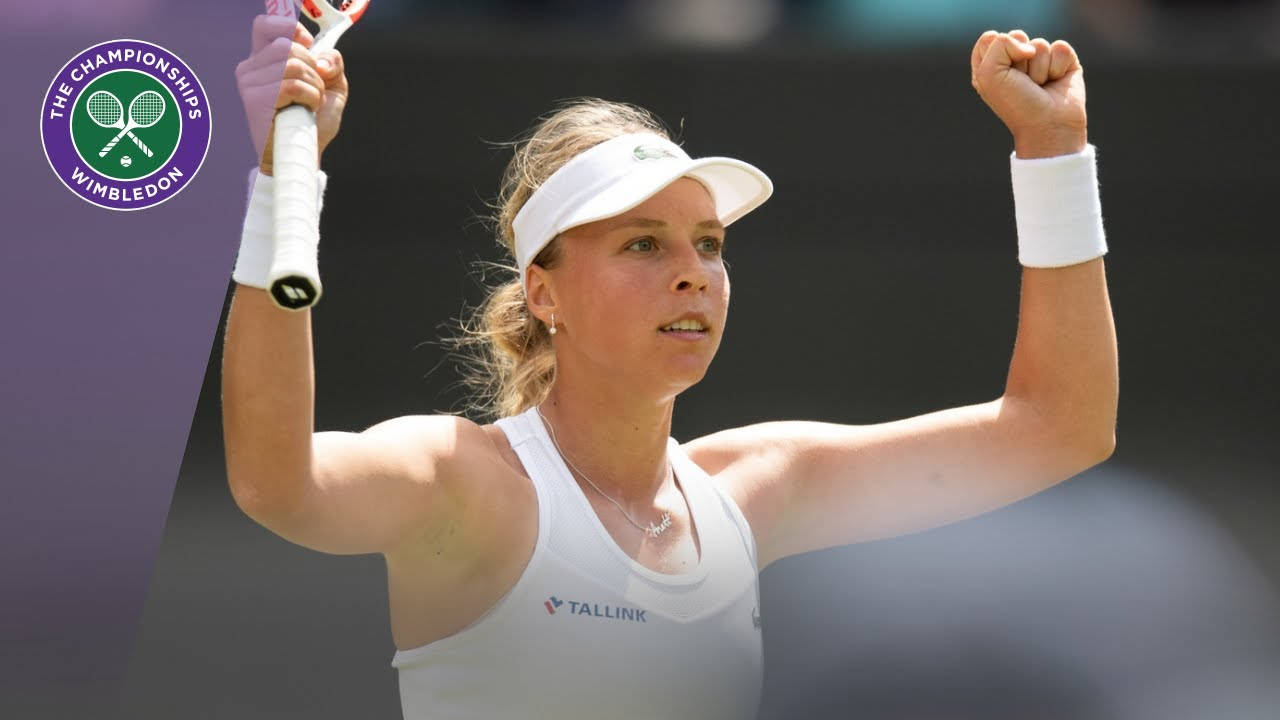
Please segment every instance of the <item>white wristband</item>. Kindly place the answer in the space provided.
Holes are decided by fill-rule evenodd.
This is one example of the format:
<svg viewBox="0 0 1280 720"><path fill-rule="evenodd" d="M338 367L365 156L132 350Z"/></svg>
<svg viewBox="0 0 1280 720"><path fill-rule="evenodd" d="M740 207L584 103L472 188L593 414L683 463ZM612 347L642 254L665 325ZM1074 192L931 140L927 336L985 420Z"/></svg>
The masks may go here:
<svg viewBox="0 0 1280 720"><path fill-rule="evenodd" d="M232 275L233 280L240 284L263 289L269 288L267 280L274 257L274 177L261 174L256 166L249 172L249 193L239 252ZM322 208L324 191L327 183L327 175L322 171L318 171L318 188L317 209Z"/></svg>
<svg viewBox="0 0 1280 720"><path fill-rule="evenodd" d="M1023 266L1052 268L1077 264L1105 255L1107 250L1102 220L1097 177L1095 147L1089 144L1079 153L1047 158L1021 159L1011 154L1011 171L1019 249L1019 261Z"/></svg>

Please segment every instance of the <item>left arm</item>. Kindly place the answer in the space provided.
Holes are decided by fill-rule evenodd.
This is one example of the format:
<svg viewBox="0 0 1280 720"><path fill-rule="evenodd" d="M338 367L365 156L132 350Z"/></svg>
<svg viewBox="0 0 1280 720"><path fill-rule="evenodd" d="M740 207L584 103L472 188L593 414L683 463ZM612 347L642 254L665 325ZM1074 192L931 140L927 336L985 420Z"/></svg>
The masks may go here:
<svg viewBox="0 0 1280 720"><path fill-rule="evenodd" d="M877 425L855 426L815 422L774 422L727 430L689 443L687 452L706 470L732 486L756 535L760 569L781 557L823 548L920 531L999 508L1052 486L1107 458L1113 450L1118 384L1116 341L1102 257L1059 268L1024 267L1017 334L1004 394L996 400ZM1085 147L1083 78L1073 50L1065 43L1030 42L1017 30L1009 34L984 33L973 53L974 87L1012 130L1019 157L1045 157L1074 153Z"/></svg>

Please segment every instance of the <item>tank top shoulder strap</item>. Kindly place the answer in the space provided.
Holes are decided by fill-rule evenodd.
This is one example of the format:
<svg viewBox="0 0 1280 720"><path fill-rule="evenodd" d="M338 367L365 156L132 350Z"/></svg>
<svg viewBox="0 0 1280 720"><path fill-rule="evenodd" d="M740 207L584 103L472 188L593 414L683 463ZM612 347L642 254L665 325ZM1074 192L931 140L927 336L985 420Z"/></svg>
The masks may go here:
<svg viewBox="0 0 1280 720"><path fill-rule="evenodd" d="M519 414L498 419L494 424L504 432L512 449L519 457L538 494L540 503L550 495L551 489L547 484L553 471L540 443L537 430L533 423L539 422L535 414L537 408L531 408Z"/></svg>
<svg viewBox="0 0 1280 720"><path fill-rule="evenodd" d="M538 420L530 414L536 411L532 408L526 412L496 420L494 424L504 432L512 449L517 455L524 466L526 473L534 487L537 499L539 523L538 540L539 552L546 543L550 534L550 528L556 517L558 494L550 483L554 482L548 469L550 464L538 442L536 432L531 423Z"/></svg>
<svg viewBox="0 0 1280 720"><path fill-rule="evenodd" d="M757 550L753 531L738 505L731 495L690 458L674 438L669 438L669 456L677 473L682 477L692 479L690 486L698 488L710 503L714 503L724 515L730 518L753 565L758 568Z"/></svg>

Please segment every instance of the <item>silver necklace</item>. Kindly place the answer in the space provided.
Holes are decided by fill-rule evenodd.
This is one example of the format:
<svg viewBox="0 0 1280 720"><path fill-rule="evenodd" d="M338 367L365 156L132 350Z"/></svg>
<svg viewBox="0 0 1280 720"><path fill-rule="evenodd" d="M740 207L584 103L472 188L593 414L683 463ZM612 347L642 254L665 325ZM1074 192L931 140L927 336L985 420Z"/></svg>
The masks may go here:
<svg viewBox="0 0 1280 720"><path fill-rule="evenodd" d="M652 522L646 527L637 523L617 501L603 491L588 477L574 465L558 444L554 430L549 422L542 413L539 406L534 407L549 432L557 450L566 463L600 494L616 506L619 510L633 526L643 531L651 538L655 538L670 527L672 523L669 512L663 511L660 522L656 525ZM675 480L673 468L668 463L672 479Z"/></svg>

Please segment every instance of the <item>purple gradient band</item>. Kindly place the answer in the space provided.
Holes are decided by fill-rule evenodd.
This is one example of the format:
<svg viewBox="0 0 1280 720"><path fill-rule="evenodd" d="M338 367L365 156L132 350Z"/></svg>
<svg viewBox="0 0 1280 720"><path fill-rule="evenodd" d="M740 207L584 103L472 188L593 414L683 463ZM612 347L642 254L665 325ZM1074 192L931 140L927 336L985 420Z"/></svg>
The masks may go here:
<svg viewBox="0 0 1280 720"><path fill-rule="evenodd" d="M109 705L128 662L234 262L245 201L245 172L257 161L237 91L234 69L249 53L251 20L261 11L261 0L179 4L148 0L64 0L55 6L23 4L0 29L0 50L10 66L7 113L0 114L0 132L6 139L6 190L0 197L0 360L0 718L111 716ZM217 127L205 116L184 126L182 143L171 162L183 162L188 189L143 212L113 212L83 201L50 171L76 154L64 124L45 154L40 138L51 77L56 88L79 56L113 38L143 38L191 79L203 106L219 112Z"/></svg>

